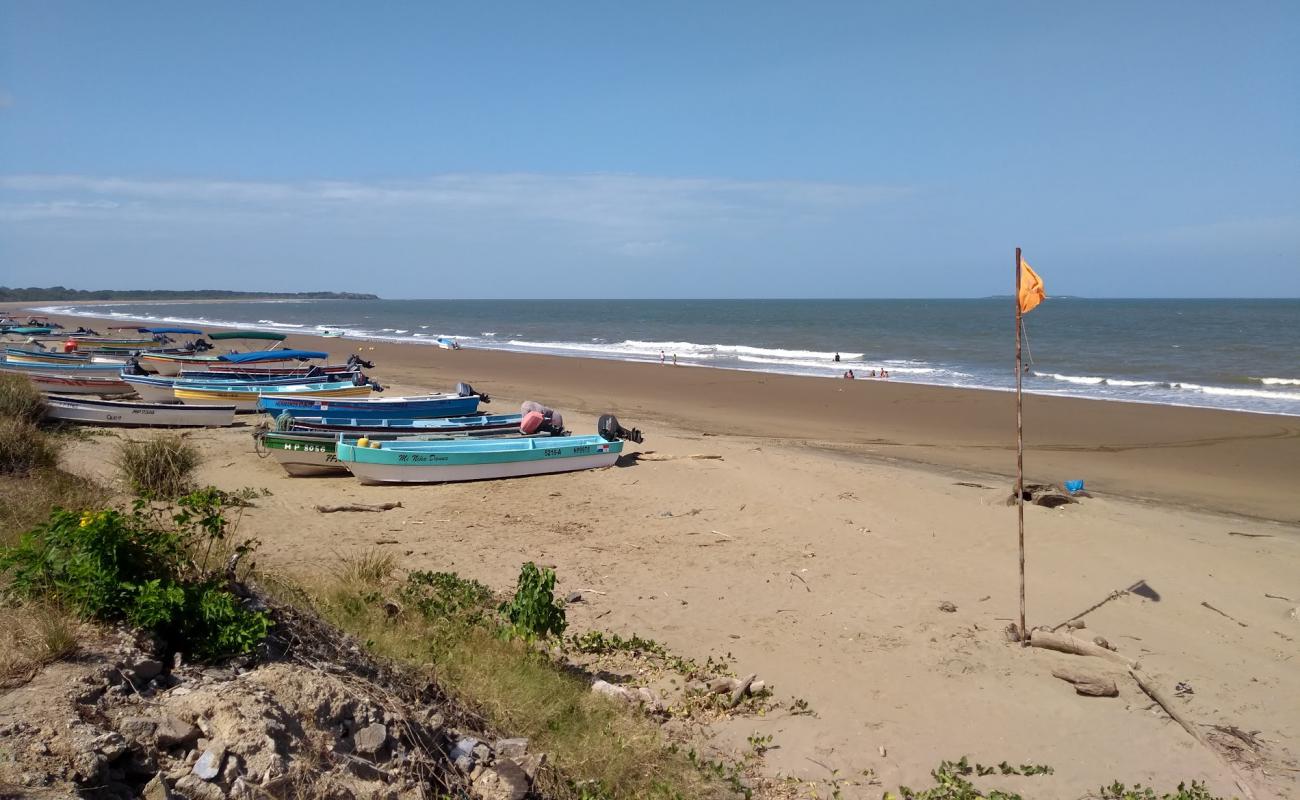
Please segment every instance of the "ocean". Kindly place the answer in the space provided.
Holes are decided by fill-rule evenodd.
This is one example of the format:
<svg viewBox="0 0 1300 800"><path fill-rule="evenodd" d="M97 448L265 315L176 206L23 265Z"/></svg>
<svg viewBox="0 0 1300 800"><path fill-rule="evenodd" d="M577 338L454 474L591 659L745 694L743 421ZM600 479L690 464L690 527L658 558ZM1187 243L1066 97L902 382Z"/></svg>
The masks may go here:
<svg viewBox="0 0 1300 800"><path fill-rule="evenodd" d="M894 381L1003 390L1014 388L1014 318L1011 298L957 300L456 300L333 300L115 304L111 306L50 305L45 313L122 318L147 322L235 326L303 333L342 330L349 339L403 341L433 345L439 336L455 338L463 347L650 362L676 357L680 365L839 378L849 368L861 378L886 369ZM1300 415L1300 300L1113 300L1053 298L1025 317L1028 336L1026 390L1035 393Z"/></svg>

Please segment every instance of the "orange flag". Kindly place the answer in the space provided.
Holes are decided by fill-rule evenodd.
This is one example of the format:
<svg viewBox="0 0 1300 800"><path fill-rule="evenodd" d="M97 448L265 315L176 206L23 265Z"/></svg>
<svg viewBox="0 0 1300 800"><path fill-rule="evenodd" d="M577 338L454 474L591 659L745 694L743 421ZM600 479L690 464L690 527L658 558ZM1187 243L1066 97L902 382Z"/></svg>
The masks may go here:
<svg viewBox="0 0 1300 800"><path fill-rule="evenodd" d="M1019 289L1018 298L1019 309L1022 314L1030 312L1035 308L1046 298L1044 286L1042 280L1038 275L1022 257L1020 263Z"/></svg>

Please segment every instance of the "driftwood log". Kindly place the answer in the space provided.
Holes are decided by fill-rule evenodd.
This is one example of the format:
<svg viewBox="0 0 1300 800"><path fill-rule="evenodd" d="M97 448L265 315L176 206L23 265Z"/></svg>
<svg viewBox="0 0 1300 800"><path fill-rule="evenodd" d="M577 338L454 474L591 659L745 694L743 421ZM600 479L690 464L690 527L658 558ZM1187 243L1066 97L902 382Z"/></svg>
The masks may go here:
<svg viewBox="0 0 1300 800"><path fill-rule="evenodd" d="M729 709L734 708L739 704L749 690L751 685L757 678L757 674L750 674L738 683L732 691L729 699L728 706Z"/></svg>
<svg viewBox="0 0 1300 800"><path fill-rule="evenodd" d="M688 459L707 460L723 460L722 455L708 454L699 454L677 455L662 454L654 452L636 452L631 455L638 461L664 461Z"/></svg>
<svg viewBox="0 0 1300 800"><path fill-rule="evenodd" d="M1077 655L1098 657L1121 664L1131 669L1137 668L1138 663L1114 651L1066 634L1056 633L1040 629L1031 632L1029 644L1034 647Z"/></svg>
<svg viewBox="0 0 1300 800"><path fill-rule="evenodd" d="M354 504L334 505L330 506L324 505L316 505L315 510L321 513L352 512L380 512L404 507L401 502L387 502L380 504Z"/></svg>

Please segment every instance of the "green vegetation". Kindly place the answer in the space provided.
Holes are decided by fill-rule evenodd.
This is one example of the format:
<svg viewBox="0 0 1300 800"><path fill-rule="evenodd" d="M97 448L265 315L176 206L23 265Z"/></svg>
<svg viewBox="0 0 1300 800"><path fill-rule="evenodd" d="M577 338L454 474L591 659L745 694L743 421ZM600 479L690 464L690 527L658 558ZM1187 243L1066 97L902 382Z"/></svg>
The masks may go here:
<svg viewBox="0 0 1300 800"><path fill-rule="evenodd" d="M0 574L8 578L7 593L13 598L55 603L86 619L129 624L158 634L173 647L204 660L250 652L267 634L270 622L266 614L246 610L226 586L225 578L208 567L215 545L227 535L221 492L207 490L183 497L170 521L143 501L137 501L131 514L110 510L80 512L56 509L45 523L24 534L14 546L0 549Z"/></svg>
<svg viewBox="0 0 1300 800"><path fill-rule="evenodd" d="M178 434L162 434L146 440L129 440L121 442L118 449L118 465L132 491L137 495L163 499L180 497L193 489L193 473L202 459L197 450Z"/></svg>
<svg viewBox="0 0 1300 800"><path fill-rule="evenodd" d="M970 762L966 756L956 761L944 761L931 773L936 785L919 791L908 787L899 787L898 792L885 792L884 800L1024 800L1021 794L997 790L981 791L967 779L972 776L1007 775L1027 776L1052 774L1052 768L1045 765L1027 764L1016 766L1004 761L994 767ZM1175 792L1158 794L1153 789L1136 785L1131 790L1118 782L1100 789L1099 800L1222 800L1210 794L1203 784L1194 782L1190 785L1180 784Z"/></svg>
<svg viewBox="0 0 1300 800"><path fill-rule="evenodd" d="M369 551L350 557L320 582L296 587L299 599L306 597L326 619L361 639L377 654L422 671L454 699L484 717L493 728L530 738L540 750L552 754L551 765L539 775L539 794L565 800L620 798L717 798L735 795L726 783L700 771L687 756L665 747L657 725L592 692L587 679L544 656L528 640L556 636L563 630L550 572L524 566L513 600L500 605L484 585L447 572L414 572L401 581L392 575L392 561Z"/></svg>
<svg viewBox="0 0 1300 800"><path fill-rule="evenodd" d="M527 562L522 567L517 583L516 593L510 601L502 604L498 609L508 623L504 630L507 635L521 638L530 642L551 637L561 637L567 625L564 607L554 596L555 574L551 569L540 569L532 562Z"/></svg>
<svg viewBox="0 0 1300 800"><path fill-rule="evenodd" d="M195 300L212 299L216 300L235 299L327 299L372 300L380 299L377 295L365 293L339 292L292 292L288 293L235 291L207 289L193 290L81 290L55 286L18 288L0 287L0 302L40 301L44 300L81 301L110 300Z"/></svg>
<svg viewBox="0 0 1300 800"><path fill-rule="evenodd" d="M43 397L25 377L17 375L0 375L0 474L25 475L34 470L51 467L57 462L58 446L37 426L44 413L45 405Z"/></svg>

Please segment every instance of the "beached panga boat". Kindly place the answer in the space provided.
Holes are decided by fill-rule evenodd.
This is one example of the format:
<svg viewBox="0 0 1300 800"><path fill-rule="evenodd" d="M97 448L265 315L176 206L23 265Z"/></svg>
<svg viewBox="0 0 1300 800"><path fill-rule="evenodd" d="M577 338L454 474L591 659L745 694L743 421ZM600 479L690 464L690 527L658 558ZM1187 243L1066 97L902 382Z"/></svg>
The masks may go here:
<svg viewBox="0 0 1300 800"><path fill-rule="evenodd" d="M98 400L83 398L49 395L46 399L45 419L83 423L145 427L221 427L233 425L236 409L234 405L217 406L213 405L193 406L169 405L141 402Z"/></svg>
<svg viewBox="0 0 1300 800"><path fill-rule="evenodd" d="M128 361L128 356L110 356L81 353L58 353L39 350L30 350L15 348L5 348L5 360L11 363L56 364L112 364L123 365Z"/></svg>
<svg viewBox="0 0 1300 800"><path fill-rule="evenodd" d="M122 371L121 376L124 381L133 386L140 397L148 402L163 403L179 403L174 393L175 387L190 388L226 388L238 386L291 386L343 381L344 377L339 375L321 377L301 376L271 376L250 378L241 376L216 374L201 378L168 377L147 374L139 375Z"/></svg>
<svg viewBox="0 0 1300 800"><path fill-rule="evenodd" d="M50 394L84 394L110 396L131 394L134 390L118 376L107 377L101 376L58 375L35 373L25 375L39 391Z"/></svg>
<svg viewBox="0 0 1300 800"><path fill-rule="evenodd" d="M343 433L355 435L374 433L429 433L471 431L507 431L519 428L523 418L522 414L505 414L501 415L483 415L433 418L363 419L340 416L321 417L295 416L292 422L292 430Z"/></svg>
<svg viewBox="0 0 1300 800"><path fill-rule="evenodd" d="M476 394L467 395L445 393L415 396L376 398L353 400L285 396L263 397L260 406L263 411L277 417L285 412L293 416L322 417L345 417L360 420L381 420L447 417L474 415L478 410L480 396Z"/></svg>
<svg viewBox="0 0 1300 800"><path fill-rule="evenodd" d="M141 355L139 361L142 369L167 376L176 376L184 367L197 368L220 361L228 361L230 356L277 353L277 356L263 359L270 362L278 361L307 360L298 356L283 356L283 354L313 352L309 351L275 350L271 349L252 353L238 354L234 353L220 354L211 353L195 354L168 354L146 353ZM230 331L211 334L208 338L215 341L252 340L270 341L277 344L284 341L287 336L283 334L258 331ZM309 358L326 358L328 354L319 354Z"/></svg>
<svg viewBox="0 0 1300 800"><path fill-rule="evenodd" d="M613 466L622 450L623 442L618 439L611 440L599 435L583 436L473 439L453 441L419 441L403 440L368 442L368 446L360 446L360 440L338 442L335 456L364 484L402 483L434 483L494 479L573 471Z"/></svg>
<svg viewBox="0 0 1300 800"><path fill-rule="evenodd" d="M114 376L121 370L122 366L118 364L102 364L90 362L84 363L33 363L12 361L6 356L0 363L0 371L27 374L36 373L54 375Z"/></svg>
<svg viewBox="0 0 1300 800"><path fill-rule="evenodd" d="M370 384L356 385L352 381L343 382L284 385L258 385L252 384L228 387L207 386L191 387L174 387L173 394L176 399L185 404L213 404L222 405L232 403L242 412L257 411L259 400L272 395L293 398L361 398L371 393L373 388Z"/></svg>
<svg viewBox="0 0 1300 800"><path fill-rule="evenodd" d="M336 446L340 440L355 443L359 440L367 444L378 441L461 441L472 438L516 438L525 435L516 427L512 431L490 430L473 430L454 432L400 433L374 433L357 438L326 431L276 431L260 430L253 435L259 446L276 459L289 475L295 477L314 475L346 475L349 469L336 457Z"/></svg>

